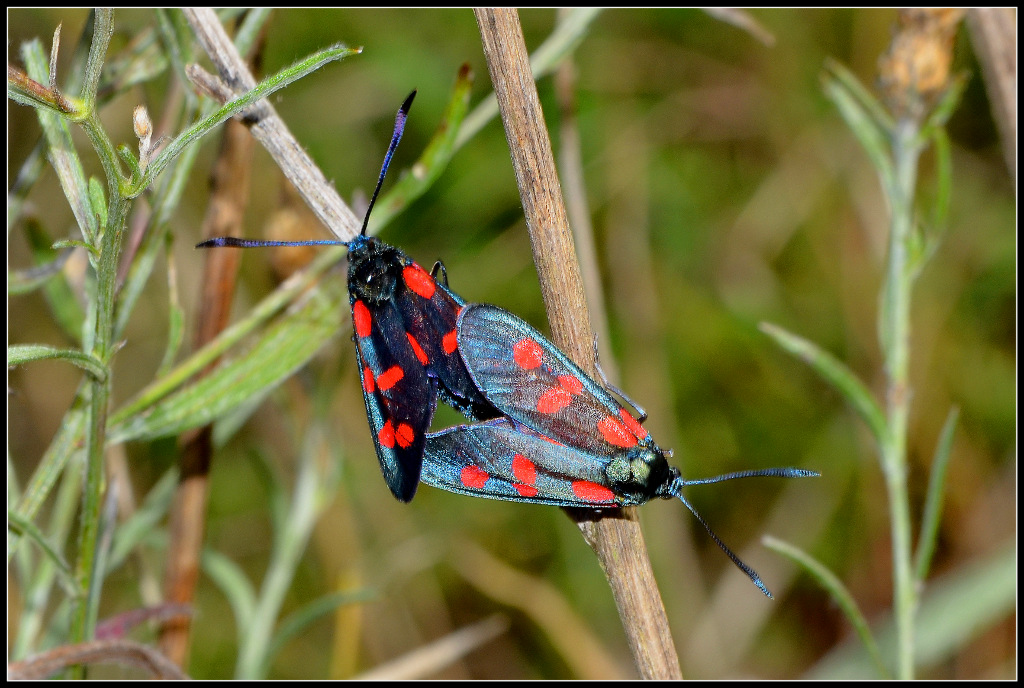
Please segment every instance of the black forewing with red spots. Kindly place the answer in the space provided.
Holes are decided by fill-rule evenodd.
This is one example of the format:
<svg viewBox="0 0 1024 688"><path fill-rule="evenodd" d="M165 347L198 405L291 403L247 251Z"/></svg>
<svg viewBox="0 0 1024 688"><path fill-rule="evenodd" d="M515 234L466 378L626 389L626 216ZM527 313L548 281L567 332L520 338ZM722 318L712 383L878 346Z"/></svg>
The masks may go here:
<svg viewBox="0 0 1024 688"><path fill-rule="evenodd" d="M394 495L402 501L411 501L419 481L424 443L439 397L475 421L500 415L474 385L457 351L456 322L463 301L399 250L375 238L360 237L350 242L348 283L353 318L354 338L366 409L374 444L384 478Z"/></svg>

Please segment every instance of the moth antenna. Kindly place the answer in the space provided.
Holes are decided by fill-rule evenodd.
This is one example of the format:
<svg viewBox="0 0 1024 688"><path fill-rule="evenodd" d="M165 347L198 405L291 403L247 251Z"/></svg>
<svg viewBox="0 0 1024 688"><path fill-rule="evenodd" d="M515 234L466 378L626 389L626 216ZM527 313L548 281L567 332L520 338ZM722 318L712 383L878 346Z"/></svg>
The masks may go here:
<svg viewBox="0 0 1024 688"><path fill-rule="evenodd" d="M768 468L735 472L707 478L691 480L685 479L677 475L667 490L668 494L677 497L691 512L703 526L715 542L732 561L739 568L758 586L767 597L774 598L754 570L739 559L712 530L709 525L697 512L681 493L682 488L690 486L716 483L734 479L752 477L781 477L785 478L818 477L819 473L810 470L794 468Z"/></svg>
<svg viewBox="0 0 1024 688"><path fill-rule="evenodd" d="M712 477L692 480L688 479L678 478L678 484L680 488L689 486L716 483L734 479L752 477L774 477L789 478L812 477L820 477L820 473L811 470L792 468L770 468L766 469L749 470L730 473Z"/></svg>
<svg viewBox="0 0 1024 688"><path fill-rule="evenodd" d="M417 92L413 90L406 98L396 115L393 133L375 189L368 204L360 234L365 235L371 211L381 188L393 155L402 137L409 110Z"/></svg>
<svg viewBox="0 0 1024 688"><path fill-rule="evenodd" d="M235 237L215 237L196 244L195 248L222 247L246 248L296 246L344 245L349 243L336 239L285 241L244 239ZM376 186L365 213L360 235L365 235L371 211L382 185L392 157L403 134L407 115L417 91L413 90L402 104L396 116L394 130Z"/></svg>
<svg viewBox="0 0 1024 688"><path fill-rule="evenodd" d="M678 478L676 483L673 487L673 494L682 502L705 529L713 540L738 568L742 570L761 591L770 599L775 599L757 573L740 559L717 535L689 502L679 491L685 482Z"/></svg>
<svg viewBox="0 0 1024 688"><path fill-rule="evenodd" d="M595 334L593 343L595 367L602 381L603 386L610 391L614 393L629 404L638 414L638 422L641 424L649 417L644 408L631 399L628 395L619 388L611 383L600 365L598 343L598 336Z"/></svg>

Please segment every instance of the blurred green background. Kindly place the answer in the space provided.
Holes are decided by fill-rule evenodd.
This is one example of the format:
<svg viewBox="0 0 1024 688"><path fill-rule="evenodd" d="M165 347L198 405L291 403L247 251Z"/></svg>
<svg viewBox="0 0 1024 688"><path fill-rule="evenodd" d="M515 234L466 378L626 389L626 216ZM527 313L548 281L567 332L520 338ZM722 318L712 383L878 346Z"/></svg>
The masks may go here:
<svg viewBox="0 0 1024 688"><path fill-rule="evenodd" d="M815 481L752 480L691 489L688 497L726 543L760 574L778 598L770 602L728 561L679 502L654 502L640 509L645 534L686 677L801 677L843 642L855 642L846 619L816 585L758 543L768 533L807 549L838 574L873 623L891 608L890 544L884 484L867 430L832 389L757 330L760 321L774 322L821 345L851 367L881 399L883 389L876 319L889 216L867 157L820 88L823 62L833 57L872 86L895 19L893 10L767 10L750 12L776 39L771 46L699 10L604 10L572 57L583 172L611 334L601 342L604 367L651 414L646 426L688 478L772 466L800 466L822 472ZM423 487L410 505L395 502L381 479L368 433L348 332L343 332L314 362L273 394L215 457L206 543L261 581L271 545L269 503L259 479L258 454L286 480L310 423L324 423L342 470L337 497L320 519L285 604L286 613L331 590L370 588L374 600L325 618L288 643L272 665L270 677L321 678L362 672L497 612L509 620L509 630L434 678L557 678L634 676L632 662L604 576L571 521L557 508L467 498ZM963 101L950 122L954 181L950 227L914 290L910 438L912 508L918 517L937 437L951 405L960 408L933 577L953 576L993 558L1016 534L1016 186L1007 172L968 32L960 27L954 67L972 75ZM261 73L270 74L335 41L365 48L362 55L328 66L273 96L276 110L345 199L372 190L398 105L413 87L420 91L390 172L392 183L415 160L435 129L463 61L475 73L472 106L492 90L471 10L277 10L269 23ZM426 267L443 257L452 288L469 301L495 302L545 330L546 321L503 130L496 118L462 148L434 187L389 225L381 235ZM56 361L9 371L8 455L23 482L49 443L80 379L78 369ZM143 298L115 363L114 407L149 383L164 352L169 281L161 267ZM1015 678L1016 621L1012 609L922 670L922 678ZM178 294L190 322L195 313L202 262L195 250L218 136L210 136L172 230ZM237 631L224 596L205 577L199 584L189 673L198 678L231 676ZM85 10L9 10L8 61L19 65L18 46L63 24L64 67L86 18ZM9 298L8 342L67 346L39 294ZM158 124L172 75L166 74L105 107L102 118L115 143L132 143L131 110L144 102ZM257 150L245 234L257 238L283 197L281 176L262 148ZM55 239L71 234L73 218L49 167L30 197L29 213ZM170 440L126 446L139 497L176 461L177 444ZM235 313L245 313L276 284L269 251L244 254ZM29 108L8 104L8 175L11 179L39 137L39 124ZM126 565L107 580L100 617L139 606L135 573ZM520 11L527 47L536 49L556 24L555 9ZM154 19L146 10L117 11L113 52ZM557 157L562 121L551 76L537 84ZM22 230L9 231L9 268L30 264ZM934 180L933 157L925 154L920 176L926 198ZM89 173L100 174L84 136L75 131ZM455 413L439 411L436 425L456 423ZM327 234L311 222L306 237Z"/></svg>

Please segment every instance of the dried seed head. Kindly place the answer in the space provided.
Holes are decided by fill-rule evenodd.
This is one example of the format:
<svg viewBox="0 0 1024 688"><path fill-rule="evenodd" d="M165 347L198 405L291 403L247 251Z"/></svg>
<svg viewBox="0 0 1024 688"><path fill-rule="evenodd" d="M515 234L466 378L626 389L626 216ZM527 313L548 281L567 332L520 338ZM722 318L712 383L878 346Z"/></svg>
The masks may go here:
<svg viewBox="0 0 1024 688"><path fill-rule="evenodd" d="M134 109L133 116L133 126L135 134L140 140L146 141L151 137L153 127L145 105L139 105Z"/></svg>
<svg viewBox="0 0 1024 688"><path fill-rule="evenodd" d="M965 13L963 9L937 9L915 8L901 10L898 15L896 31L888 51L879 59L879 77L880 87L891 110L899 116L919 116L923 109L935 101L948 85L952 55L953 40L958 26Z"/></svg>

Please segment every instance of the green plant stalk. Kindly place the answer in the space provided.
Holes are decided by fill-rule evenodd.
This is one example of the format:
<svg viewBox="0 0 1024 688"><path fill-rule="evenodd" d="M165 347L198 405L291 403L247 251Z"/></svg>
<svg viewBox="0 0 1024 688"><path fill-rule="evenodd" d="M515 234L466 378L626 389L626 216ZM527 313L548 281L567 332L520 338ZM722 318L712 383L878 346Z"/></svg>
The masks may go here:
<svg viewBox="0 0 1024 688"><path fill-rule="evenodd" d="M105 432L110 393L110 375L103 379L94 379L90 385L86 435L86 474L76 576L79 587L85 591L91 591L98 584L95 558L101 514L104 467ZM97 270L95 337L91 356L109 366L112 355L112 337L115 320L114 310L117 270L126 225L129 203L120 193L118 179L109 184L110 202L108 210L108 225L103 232ZM97 612L96 605L78 601L73 617L71 642L78 643L91 638L95 626ZM98 596L89 592L83 600L97 600Z"/></svg>
<svg viewBox="0 0 1024 688"><path fill-rule="evenodd" d="M103 380L95 379L90 383L86 440L86 473L76 577L80 589L87 592L84 599L77 601L72 622L71 642L80 643L92 638L96 621L99 595L95 594L94 587L100 584L101 574L97 569L96 556L101 515L104 480L105 433L110 396L111 380L108 374ZM107 211L107 225L102 231L96 267L97 273L94 335L91 355L108 368L113 354L117 273L127 221L129 201L122 193L123 180L114 148L102 127L87 84L86 99L90 106L88 113L81 123L98 155L107 178L109 205ZM102 21L104 13L97 13L97 26L90 52L89 64L101 63L111 36L109 21Z"/></svg>
<svg viewBox="0 0 1024 688"><path fill-rule="evenodd" d="M914 670L914 641L913 624L917 600L912 564L911 522L906 477L907 428L911 394L909 386L910 304L913 281L910 245L913 226L913 203L919 147L916 143L917 123L904 118L891 130L895 174L888 192L892 214L889 251L880 317L880 328L887 380L887 423L889 431L881 447L881 461L889 499L893 563L894 609L897 632L898 664L896 674L899 679L912 679Z"/></svg>

